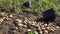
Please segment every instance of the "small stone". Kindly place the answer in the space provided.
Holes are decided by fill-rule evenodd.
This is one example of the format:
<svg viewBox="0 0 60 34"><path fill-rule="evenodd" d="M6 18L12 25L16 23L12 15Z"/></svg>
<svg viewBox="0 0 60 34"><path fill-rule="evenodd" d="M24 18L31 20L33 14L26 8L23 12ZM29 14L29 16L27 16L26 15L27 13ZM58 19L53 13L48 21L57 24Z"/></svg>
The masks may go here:
<svg viewBox="0 0 60 34"><path fill-rule="evenodd" d="M27 21L26 19L23 23L23 24L27 25Z"/></svg>
<svg viewBox="0 0 60 34"><path fill-rule="evenodd" d="M24 25L22 26L26 27L28 26Z"/></svg>
<svg viewBox="0 0 60 34"><path fill-rule="evenodd" d="M51 27L54 25L51 23L49 23L48 26Z"/></svg>
<svg viewBox="0 0 60 34"><path fill-rule="evenodd" d="M56 26L57 29L59 29L60 27Z"/></svg>
<svg viewBox="0 0 60 34"><path fill-rule="evenodd" d="M12 13L10 16L9 14L9 17L13 17Z"/></svg>
<svg viewBox="0 0 60 34"><path fill-rule="evenodd" d="M5 12L1 12L1 14L3 17L6 13Z"/></svg>
<svg viewBox="0 0 60 34"><path fill-rule="evenodd" d="M23 26L23 24L18 24L19 26Z"/></svg>
<svg viewBox="0 0 60 34"><path fill-rule="evenodd" d="M12 31L15 33L18 31L14 30Z"/></svg>
<svg viewBox="0 0 60 34"><path fill-rule="evenodd" d="M48 34L48 31L46 30L45 29L44 34Z"/></svg>
<svg viewBox="0 0 60 34"><path fill-rule="evenodd" d="M8 20L9 20L9 18L5 18Z"/></svg>
<svg viewBox="0 0 60 34"><path fill-rule="evenodd" d="M38 32L36 31L33 32L36 34L38 34Z"/></svg>
<svg viewBox="0 0 60 34"><path fill-rule="evenodd" d="M22 23L22 19L21 21L19 18L15 20L19 22Z"/></svg>
<svg viewBox="0 0 60 34"><path fill-rule="evenodd" d="M45 30L46 29L43 24L41 28L43 30Z"/></svg>
<svg viewBox="0 0 60 34"><path fill-rule="evenodd" d="M57 29L53 29L56 31L57 31Z"/></svg>
<svg viewBox="0 0 60 34"><path fill-rule="evenodd" d="M44 25L41 26L44 27Z"/></svg>
<svg viewBox="0 0 60 34"><path fill-rule="evenodd" d="M5 17L8 17L8 15L5 15Z"/></svg>
<svg viewBox="0 0 60 34"><path fill-rule="evenodd" d="M2 19L1 17L0 22L3 22L3 18Z"/></svg>
<svg viewBox="0 0 60 34"><path fill-rule="evenodd" d="M42 28L42 30L45 30L47 28Z"/></svg>
<svg viewBox="0 0 60 34"><path fill-rule="evenodd" d="M4 20L6 17L3 17Z"/></svg>
<svg viewBox="0 0 60 34"><path fill-rule="evenodd" d="M40 31L40 34L44 33L42 32L44 31Z"/></svg>
<svg viewBox="0 0 60 34"><path fill-rule="evenodd" d="M28 31L31 31L31 29L28 29Z"/></svg>
<svg viewBox="0 0 60 34"><path fill-rule="evenodd" d="M51 28L47 27L48 30Z"/></svg>
<svg viewBox="0 0 60 34"><path fill-rule="evenodd" d="M52 29L50 30L54 32L56 30Z"/></svg>
<svg viewBox="0 0 60 34"><path fill-rule="evenodd" d="M44 26L47 26L47 24L44 24Z"/></svg>
<svg viewBox="0 0 60 34"><path fill-rule="evenodd" d="M28 23L31 23L29 20Z"/></svg>
<svg viewBox="0 0 60 34"><path fill-rule="evenodd" d="M17 27L14 28L19 29Z"/></svg>
<svg viewBox="0 0 60 34"><path fill-rule="evenodd" d="M38 24L35 26L39 28L40 27Z"/></svg>
<svg viewBox="0 0 60 34"><path fill-rule="evenodd" d="M41 28L38 28L38 30L41 30Z"/></svg>
<svg viewBox="0 0 60 34"><path fill-rule="evenodd" d="M34 25L35 25L35 23L31 24Z"/></svg>

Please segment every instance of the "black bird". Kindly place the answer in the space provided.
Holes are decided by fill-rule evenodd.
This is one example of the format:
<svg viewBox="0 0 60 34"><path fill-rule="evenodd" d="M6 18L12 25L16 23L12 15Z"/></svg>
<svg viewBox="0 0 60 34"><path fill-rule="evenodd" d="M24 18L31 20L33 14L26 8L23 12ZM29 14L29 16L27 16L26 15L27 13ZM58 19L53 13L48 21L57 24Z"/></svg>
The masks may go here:
<svg viewBox="0 0 60 34"><path fill-rule="evenodd" d="M56 19L55 15L55 12L53 8L51 8L47 10L42 13L43 17L43 20L46 22L52 21L50 22L54 21L55 17Z"/></svg>
<svg viewBox="0 0 60 34"><path fill-rule="evenodd" d="M43 12L42 13L43 18L41 17L42 18L38 18L34 21L39 22L43 22L48 24L48 22L55 22L55 18L56 18L55 12L53 8L51 8Z"/></svg>
<svg viewBox="0 0 60 34"><path fill-rule="evenodd" d="M32 7L31 6L31 2L29 1L26 2L22 5L28 8Z"/></svg>

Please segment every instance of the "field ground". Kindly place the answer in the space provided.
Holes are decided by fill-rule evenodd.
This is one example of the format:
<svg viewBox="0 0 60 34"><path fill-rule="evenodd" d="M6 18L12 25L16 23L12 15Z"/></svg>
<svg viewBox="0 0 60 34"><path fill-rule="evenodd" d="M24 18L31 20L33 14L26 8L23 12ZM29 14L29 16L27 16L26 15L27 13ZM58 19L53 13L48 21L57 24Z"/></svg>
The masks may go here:
<svg viewBox="0 0 60 34"><path fill-rule="evenodd" d="M8 29L5 29L6 27L13 27L14 26L15 28L19 28L19 29L15 29L13 30L15 34L16 33L19 34L20 33L20 34L25 34L29 29L32 29L33 31L37 31L40 34L40 29L39 28L41 28L41 30L44 33L45 30L47 29L47 32L50 32L48 34L60 34L59 30L60 31L60 27L59 26L60 26L60 19L59 19L60 17L58 15L55 20L56 22L51 22L49 24L47 24L47 26L45 26L46 23L43 22L37 22L33 20L36 20L39 17L43 16L39 14L33 14L33 13L23 13L23 14L18 14L18 13L11 13L10 14L6 12L0 12L1 15L0 17L0 21L2 25L5 25L5 27L4 30L8 30L9 28ZM8 26L5 25L7 22ZM47 27L50 28L50 30L49 29L47 29ZM17 23L15 25L12 24ZM46 29L43 29L43 28L46 28ZM3 32L0 30L0 32ZM40 25L41 27L39 27ZM18 27L19 26L19 27ZM52 28L53 27L53 28ZM43 30L44 30L44 31ZM1 33L0 33L1 34ZM10 34L11 34L11 33Z"/></svg>

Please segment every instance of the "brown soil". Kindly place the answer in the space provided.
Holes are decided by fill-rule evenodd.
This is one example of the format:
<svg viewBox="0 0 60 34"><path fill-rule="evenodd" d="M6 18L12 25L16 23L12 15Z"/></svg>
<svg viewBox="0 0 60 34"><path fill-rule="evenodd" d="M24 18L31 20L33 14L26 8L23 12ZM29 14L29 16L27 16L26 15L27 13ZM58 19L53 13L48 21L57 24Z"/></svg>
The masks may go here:
<svg viewBox="0 0 60 34"><path fill-rule="evenodd" d="M0 12L1 15L0 15L0 23L2 27L3 32L6 32L4 34L6 33L6 34L28 34L26 32L28 32L28 29L32 29L33 31L37 31L40 34L40 31L42 31L44 33L45 30L47 30L48 31L48 34L60 34L60 27L59 27L60 26L60 17L56 17L56 19L55 19L56 22L50 22L49 24L47 24L47 26L44 26L46 23L43 22L36 22L35 20L37 20L38 18L41 18L42 16L41 14L33 14L33 13L29 13L28 15L27 13L19 14L18 13L10 13L10 14L6 12ZM52 29L52 27L54 27L53 30L50 30L46 28L48 27L51 26L51 28L50 29ZM55 31L54 28L56 29L57 25L59 28ZM41 30L39 28L41 28ZM44 30L43 28L45 28ZM51 24L52 23L52 24ZM52 25L52 26L51 25ZM44 27L43 26L44 26ZM54 30L54 31L53 30ZM0 34L1 34L1 33Z"/></svg>

